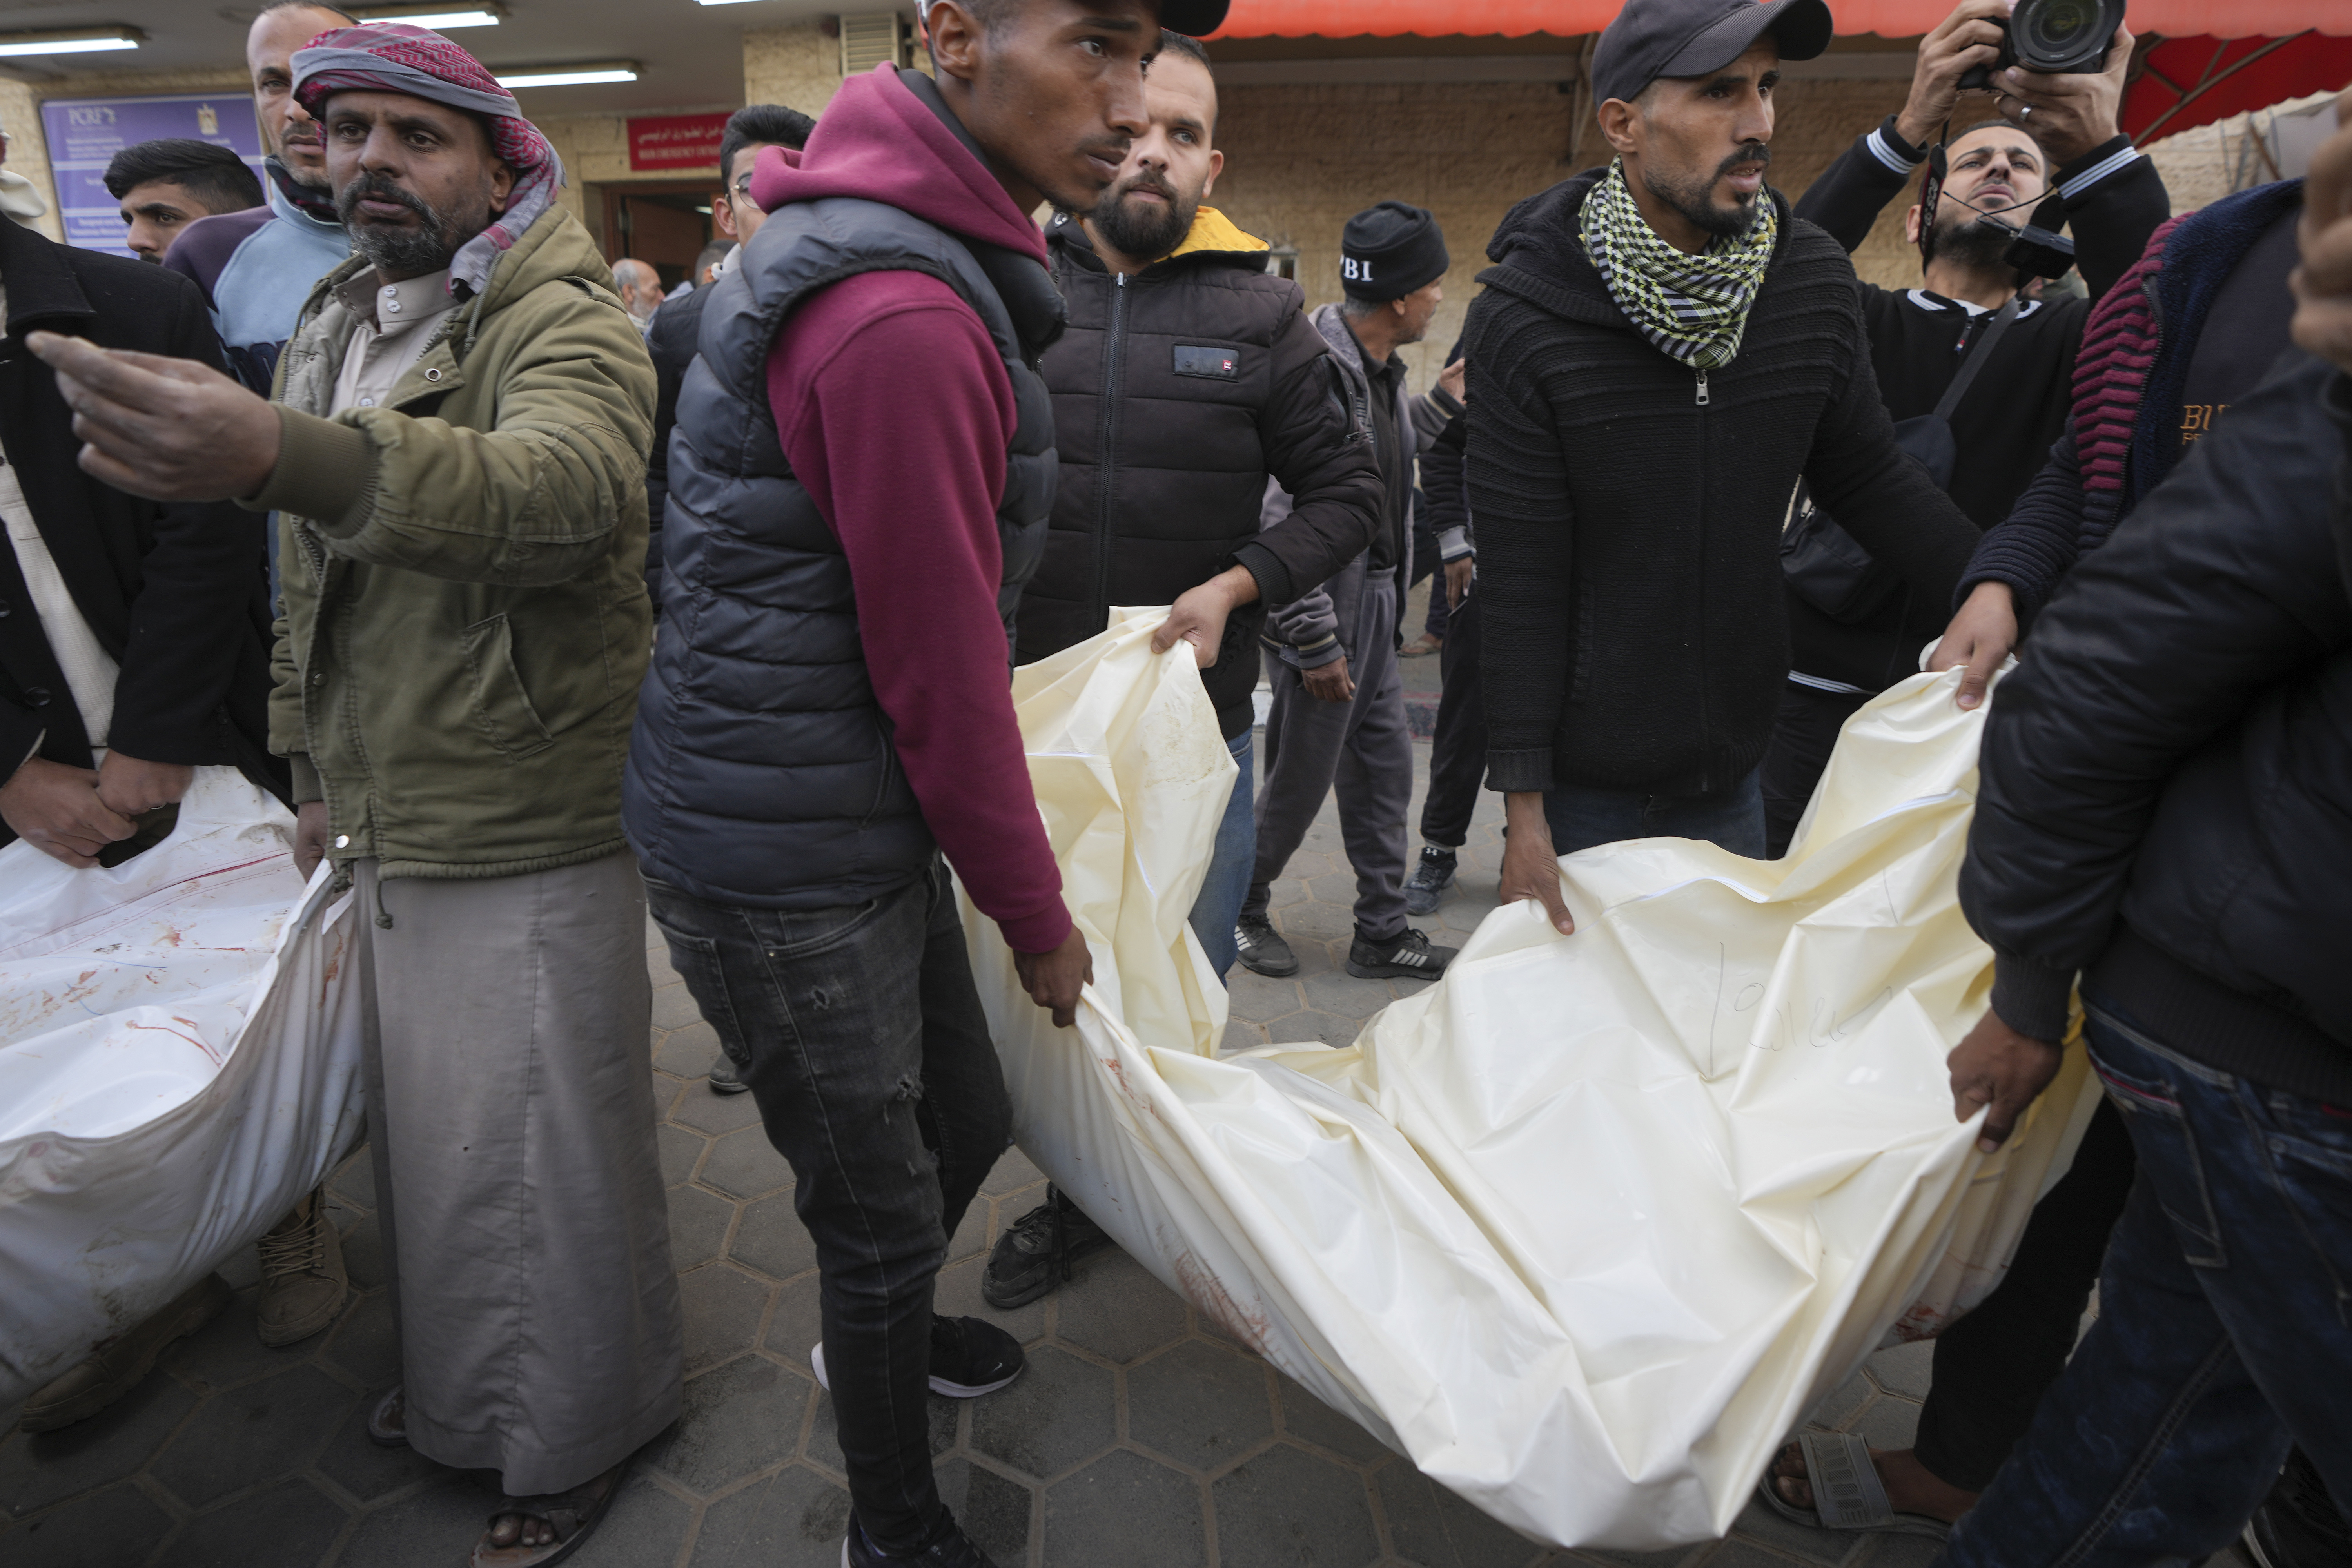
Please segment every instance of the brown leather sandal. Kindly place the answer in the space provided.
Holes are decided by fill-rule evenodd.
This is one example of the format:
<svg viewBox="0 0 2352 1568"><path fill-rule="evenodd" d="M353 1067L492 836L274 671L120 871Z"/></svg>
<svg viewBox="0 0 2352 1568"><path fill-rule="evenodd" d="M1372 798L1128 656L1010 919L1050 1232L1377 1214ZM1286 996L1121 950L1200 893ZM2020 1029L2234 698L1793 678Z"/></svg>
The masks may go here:
<svg viewBox="0 0 2352 1568"><path fill-rule="evenodd" d="M568 1557L586 1541L619 1491L630 1461L625 1460L603 1475L566 1492L529 1497L503 1497L470 1556L470 1568L549 1568ZM499 1517L517 1514L541 1521L554 1530L555 1541L534 1546L519 1542L504 1547L493 1545L488 1538Z"/></svg>

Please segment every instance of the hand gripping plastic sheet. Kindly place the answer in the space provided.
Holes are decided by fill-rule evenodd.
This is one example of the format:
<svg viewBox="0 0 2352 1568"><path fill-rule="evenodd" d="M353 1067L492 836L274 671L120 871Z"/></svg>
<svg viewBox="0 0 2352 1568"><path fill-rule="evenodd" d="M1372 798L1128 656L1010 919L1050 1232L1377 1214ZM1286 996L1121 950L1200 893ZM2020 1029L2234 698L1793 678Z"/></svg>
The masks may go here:
<svg viewBox="0 0 2352 1568"><path fill-rule="evenodd" d="M289 857L293 820L275 801L228 769L200 769L170 838L114 869L72 869L19 841L0 851L0 1406L15 1402L170 1300L284 1215L359 1136L360 988L352 975L352 899L331 900L323 873L306 890Z"/></svg>
<svg viewBox="0 0 2352 1568"><path fill-rule="evenodd" d="M1952 706L1956 676L1914 678L1870 704L1850 723L1791 856L1766 864L1680 839L1619 843L1562 860L1577 934L1559 937L1528 904L1489 915L1444 981L1385 1009L1347 1050L1273 1048L1218 1058L1226 1004L1185 921L1234 774L1185 651L1154 658L1147 641L1164 611L1117 611L1105 636L1016 672L1014 691L1040 802L1097 976L1076 1030L1058 1030L1024 997L994 926L964 909L977 976L1002 1047L1022 1149L1150 1269L1309 1389L1492 1515L1549 1543L1649 1548L1722 1535L1746 1503L1777 1442L1883 1342L1929 1335L1996 1284L2032 1203L2063 1170L2096 1097L2079 1048L2000 1154L1983 1156L1952 1112L1943 1058L1984 1009L1991 964L1955 901L1983 719Z"/></svg>

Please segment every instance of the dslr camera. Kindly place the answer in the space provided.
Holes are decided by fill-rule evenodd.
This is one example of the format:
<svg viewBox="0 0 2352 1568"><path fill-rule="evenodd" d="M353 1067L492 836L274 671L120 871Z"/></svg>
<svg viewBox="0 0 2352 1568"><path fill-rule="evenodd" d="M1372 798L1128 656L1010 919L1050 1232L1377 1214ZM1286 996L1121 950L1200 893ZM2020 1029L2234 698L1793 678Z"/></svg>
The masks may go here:
<svg viewBox="0 0 2352 1568"><path fill-rule="evenodd" d="M1999 57L1991 66L1972 67L1958 82L1960 89L1990 90L1992 73L2016 66L2048 74L2090 74L2103 69L2109 43L2126 16L2126 0L2019 0L2008 19L1990 18L2004 31Z"/></svg>

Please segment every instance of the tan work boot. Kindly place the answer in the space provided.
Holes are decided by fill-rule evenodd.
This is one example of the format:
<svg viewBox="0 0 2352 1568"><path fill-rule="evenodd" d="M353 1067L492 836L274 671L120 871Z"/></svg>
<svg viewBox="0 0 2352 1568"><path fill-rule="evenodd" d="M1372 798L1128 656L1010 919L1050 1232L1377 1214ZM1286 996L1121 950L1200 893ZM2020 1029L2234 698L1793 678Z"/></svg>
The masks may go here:
<svg viewBox="0 0 2352 1568"><path fill-rule="evenodd" d="M330 1327L341 1310L348 1294L348 1279L338 1235L329 1214L322 1191L315 1189L260 1239L258 1247L262 1275L255 1305L257 1330L262 1344L272 1347L290 1345Z"/></svg>
<svg viewBox="0 0 2352 1568"><path fill-rule="evenodd" d="M61 1428L93 1415L137 1386L169 1344L204 1326L231 1300L231 1289L216 1275L208 1275L147 1320L110 1342L32 1395L21 1411L20 1426L29 1433Z"/></svg>

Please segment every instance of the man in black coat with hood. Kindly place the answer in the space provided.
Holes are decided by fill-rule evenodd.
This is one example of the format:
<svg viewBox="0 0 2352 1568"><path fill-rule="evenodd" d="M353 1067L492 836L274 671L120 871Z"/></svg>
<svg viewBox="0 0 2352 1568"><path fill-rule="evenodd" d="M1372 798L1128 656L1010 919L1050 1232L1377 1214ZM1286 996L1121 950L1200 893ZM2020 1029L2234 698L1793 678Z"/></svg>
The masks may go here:
<svg viewBox="0 0 2352 1568"><path fill-rule="evenodd" d="M1591 65L1598 117L1617 160L1520 203L1497 231L1464 336L1470 374L1468 478L1479 537L1490 786L1506 792L1509 833L1501 883L1503 900L1538 899L1557 929L1572 931L1554 856L1619 838L1692 837L1760 858L1766 831L1757 774L1790 664L1779 552L1781 521L1799 477L1866 548L1932 594L1948 595L1978 536L1975 527L1898 447L1874 379L1850 263L1834 239L1798 218L1765 183L1780 60L1821 54L1832 26L1822 0L1631 0L1602 37Z"/></svg>

